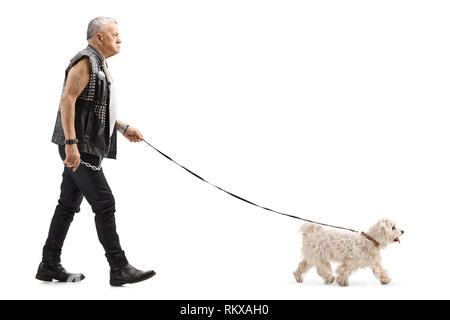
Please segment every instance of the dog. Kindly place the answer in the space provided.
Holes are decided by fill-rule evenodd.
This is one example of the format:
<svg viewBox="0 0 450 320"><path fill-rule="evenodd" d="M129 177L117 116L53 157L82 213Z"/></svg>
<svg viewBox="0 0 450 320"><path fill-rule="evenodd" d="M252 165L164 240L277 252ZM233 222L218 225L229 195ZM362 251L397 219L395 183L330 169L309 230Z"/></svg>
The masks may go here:
<svg viewBox="0 0 450 320"><path fill-rule="evenodd" d="M388 284L391 280L386 269L381 264L381 259L380 250L392 243L396 242L400 243L399 237L404 234L404 231L399 229L394 221L386 218L383 218L371 227L367 233L362 232L361 234L330 230L326 229L322 226L310 223L306 223L301 226L299 231L302 235L303 242L302 249L302 254L303 258L299 264L297 269L293 273L296 280L299 283L303 282L304 276L310 268L315 267L320 277L324 280L325 284L329 284L333 283L335 279L340 286L348 286L349 276L354 272L361 268L370 267L375 277L382 284ZM333 273L330 262L337 262L339 264L336 270L336 279Z"/></svg>

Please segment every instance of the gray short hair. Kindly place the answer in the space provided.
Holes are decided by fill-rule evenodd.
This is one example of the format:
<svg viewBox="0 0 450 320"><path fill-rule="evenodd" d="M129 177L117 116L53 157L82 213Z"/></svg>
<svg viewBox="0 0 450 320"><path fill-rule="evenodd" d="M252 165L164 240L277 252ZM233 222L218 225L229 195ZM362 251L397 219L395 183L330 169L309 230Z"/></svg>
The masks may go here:
<svg viewBox="0 0 450 320"><path fill-rule="evenodd" d="M102 17L97 17L91 20L88 25L87 32L87 40L89 40L94 37L97 32L104 32L107 24L111 21L117 24L117 21L112 18L108 17L100 16Z"/></svg>

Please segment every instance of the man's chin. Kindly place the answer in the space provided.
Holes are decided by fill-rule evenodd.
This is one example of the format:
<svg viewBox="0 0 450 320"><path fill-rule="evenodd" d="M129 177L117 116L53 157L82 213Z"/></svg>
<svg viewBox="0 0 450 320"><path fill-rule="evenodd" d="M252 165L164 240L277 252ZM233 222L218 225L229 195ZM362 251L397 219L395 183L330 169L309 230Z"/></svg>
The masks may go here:
<svg viewBox="0 0 450 320"><path fill-rule="evenodd" d="M119 53L120 53L120 49L116 49L112 52L114 53L110 56L113 56Z"/></svg>

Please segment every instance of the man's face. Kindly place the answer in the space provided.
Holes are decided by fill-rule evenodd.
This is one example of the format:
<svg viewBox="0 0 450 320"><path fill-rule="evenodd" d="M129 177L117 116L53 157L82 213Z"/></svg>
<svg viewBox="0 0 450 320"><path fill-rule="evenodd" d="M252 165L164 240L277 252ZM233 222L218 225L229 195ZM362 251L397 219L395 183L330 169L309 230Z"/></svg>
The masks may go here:
<svg viewBox="0 0 450 320"><path fill-rule="evenodd" d="M100 33L102 36L102 51L104 52L105 56L112 56L119 53L120 51L120 45L121 41L119 35L118 27L117 24L112 21L109 21L107 27L105 31Z"/></svg>

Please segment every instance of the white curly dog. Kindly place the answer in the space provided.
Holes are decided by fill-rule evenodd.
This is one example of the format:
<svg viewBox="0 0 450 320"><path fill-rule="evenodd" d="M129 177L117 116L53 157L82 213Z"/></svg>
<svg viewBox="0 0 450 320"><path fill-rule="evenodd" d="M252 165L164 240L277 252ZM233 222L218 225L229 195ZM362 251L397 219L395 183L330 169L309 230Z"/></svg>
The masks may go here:
<svg viewBox="0 0 450 320"><path fill-rule="evenodd" d="M317 272L327 285L331 283L335 280L330 262L337 262L339 265L336 270L337 277L336 280L339 285L344 286L348 286L348 279L351 273L361 268L370 267L378 280L383 284L388 284L391 280L386 269L381 264L381 259L380 250L394 242L400 242L399 237L405 232L397 227L394 221L384 218L379 221L369 229L368 233L357 234L331 230L328 230L316 224L306 223L301 226L300 230L303 240L302 252L303 258L294 274L296 281L301 283L307 271L313 267L316 267Z"/></svg>

